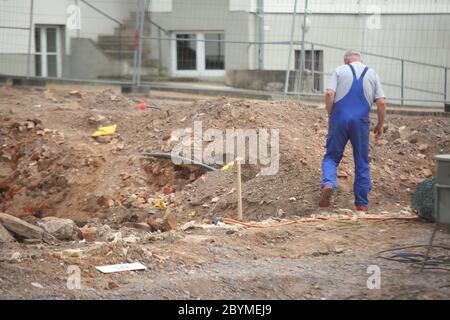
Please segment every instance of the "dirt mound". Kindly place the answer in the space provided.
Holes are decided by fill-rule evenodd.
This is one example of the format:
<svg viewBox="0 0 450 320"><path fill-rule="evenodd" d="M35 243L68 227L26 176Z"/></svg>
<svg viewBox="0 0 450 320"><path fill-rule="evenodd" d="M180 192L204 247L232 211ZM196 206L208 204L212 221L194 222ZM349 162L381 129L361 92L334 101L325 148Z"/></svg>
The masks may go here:
<svg viewBox="0 0 450 320"><path fill-rule="evenodd" d="M234 216L236 212L235 170L207 172L194 166L175 165L169 160L149 158L139 155L144 151L170 152L181 139L174 134L178 128L194 128L194 122L201 121L203 131L212 128L224 131L228 129L279 129L279 171L274 175L264 175L260 173L262 165L243 165L244 212L246 219L263 219L274 216L307 215L318 211L317 203L321 169L320 163L324 152L328 121L324 111L293 102L267 102L227 98L201 99L188 103L160 101L149 101L160 109L137 110L136 105L141 99L128 98L111 91L77 93L55 89L26 91L9 88L0 88L3 99L0 103L1 138L0 161L0 210L21 217L36 217L53 216L70 218L82 225L93 219L107 220L116 223L143 221L152 216L168 210L175 212L179 220L189 220L193 217ZM411 192L417 183L434 173L433 154L450 152L449 119L388 115L389 129L378 146L372 145L370 151L373 185L370 196L371 208L377 211L395 209L409 205ZM339 170L339 189L332 210L339 208L353 208L353 161L349 145ZM99 126L117 124L117 131L114 136L101 143L90 136ZM207 147L213 140L203 141L203 147Z"/></svg>

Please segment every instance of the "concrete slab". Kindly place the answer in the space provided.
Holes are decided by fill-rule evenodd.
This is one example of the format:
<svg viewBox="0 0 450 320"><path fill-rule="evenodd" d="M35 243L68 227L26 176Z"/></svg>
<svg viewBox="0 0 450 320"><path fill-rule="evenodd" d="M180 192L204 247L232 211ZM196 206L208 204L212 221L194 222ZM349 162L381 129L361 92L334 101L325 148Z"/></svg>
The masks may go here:
<svg viewBox="0 0 450 320"><path fill-rule="evenodd" d="M17 78L13 78L12 81L12 85L15 86L32 86L45 87L47 83L47 81L43 79L35 79Z"/></svg>
<svg viewBox="0 0 450 320"><path fill-rule="evenodd" d="M143 94L147 94L147 96L150 92L150 86L135 86L127 84L123 85L121 85L121 93L124 94L137 94L135 93Z"/></svg>

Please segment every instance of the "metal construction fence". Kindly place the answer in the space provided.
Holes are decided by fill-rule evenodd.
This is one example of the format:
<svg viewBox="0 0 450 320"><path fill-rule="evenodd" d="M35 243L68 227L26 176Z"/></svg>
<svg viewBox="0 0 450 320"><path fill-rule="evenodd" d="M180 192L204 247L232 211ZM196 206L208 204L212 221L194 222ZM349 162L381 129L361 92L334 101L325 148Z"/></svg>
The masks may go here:
<svg viewBox="0 0 450 320"><path fill-rule="evenodd" d="M139 87L150 85L156 81L210 81L238 88L283 93L288 96L323 95L330 75L336 67L342 64L345 50L352 48L360 51L366 64L378 72L389 102L400 104L443 107L449 101L450 37L450 1L443 0L157 0L1 0L0 5L0 74L51 79L69 79L81 81L123 83Z"/></svg>

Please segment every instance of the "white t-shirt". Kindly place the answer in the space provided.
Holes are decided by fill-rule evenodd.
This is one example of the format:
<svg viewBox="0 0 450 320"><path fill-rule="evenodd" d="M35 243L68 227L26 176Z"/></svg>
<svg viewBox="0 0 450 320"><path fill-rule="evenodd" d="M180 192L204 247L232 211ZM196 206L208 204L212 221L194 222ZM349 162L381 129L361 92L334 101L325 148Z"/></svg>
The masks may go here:
<svg viewBox="0 0 450 320"><path fill-rule="evenodd" d="M336 102L343 98L350 90L353 80L353 74L349 66L345 64L337 68L333 73L329 81L328 89L335 91L335 102ZM364 77L363 83L364 93L367 100L370 106L377 98L386 98L378 75L374 70L369 68ZM356 76L359 79L366 66L366 65L358 61L351 63L355 70Z"/></svg>

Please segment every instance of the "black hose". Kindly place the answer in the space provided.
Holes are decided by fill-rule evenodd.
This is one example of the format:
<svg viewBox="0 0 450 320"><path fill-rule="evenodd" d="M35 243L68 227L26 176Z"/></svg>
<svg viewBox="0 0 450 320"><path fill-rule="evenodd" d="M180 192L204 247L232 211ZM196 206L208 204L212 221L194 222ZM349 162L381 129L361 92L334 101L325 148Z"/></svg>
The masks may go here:
<svg viewBox="0 0 450 320"><path fill-rule="evenodd" d="M183 161L186 164L188 164L200 167L205 169L208 171L213 171L218 170L212 167L197 161L183 157L170 153L164 153L148 152L141 153L141 155L157 158L170 159L175 159Z"/></svg>

